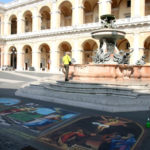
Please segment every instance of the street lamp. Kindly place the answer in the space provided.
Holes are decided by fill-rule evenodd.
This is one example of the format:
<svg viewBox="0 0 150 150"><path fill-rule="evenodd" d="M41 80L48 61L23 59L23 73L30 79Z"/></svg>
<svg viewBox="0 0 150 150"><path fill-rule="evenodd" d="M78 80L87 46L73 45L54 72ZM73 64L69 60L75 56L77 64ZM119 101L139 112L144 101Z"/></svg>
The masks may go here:
<svg viewBox="0 0 150 150"><path fill-rule="evenodd" d="M14 71L15 67L14 65L15 65L14 61L15 49L13 46L12 50L12 54L13 60L12 65L13 63L13 69Z"/></svg>

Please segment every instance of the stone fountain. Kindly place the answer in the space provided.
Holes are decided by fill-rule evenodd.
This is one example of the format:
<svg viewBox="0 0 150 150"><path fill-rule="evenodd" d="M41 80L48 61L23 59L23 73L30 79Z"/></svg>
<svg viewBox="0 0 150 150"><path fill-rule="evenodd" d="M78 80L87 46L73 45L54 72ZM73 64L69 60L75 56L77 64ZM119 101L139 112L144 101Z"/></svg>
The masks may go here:
<svg viewBox="0 0 150 150"><path fill-rule="evenodd" d="M70 69L70 76L73 80L94 81L100 81L105 79L114 80L125 80L123 79L132 80L138 79L142 80L147 79L145 80L150 79L150 66L148 66L144 65L144 57L143 55L140 61L139 59L135 65L129 65L130 55L134 50L130 48L130 52L126 52L123 50L119 50L116 45L117 40L122 39L124 38L126 33L122 31L116 29L115 22L116 21L114 16L107 14L109 15L105 15L101 16L101 29L92 32L91 35L94 38L99 40L100 44L100 46L96 53L96 54L93 58L93 64L76 64L71 66Z"/></svg>
<svg viewBox="0 0 150 150"><path fill-rule="evenodd" d="M101 19L102 29L95 31L91 33L93 38L98 39L100 43L100 47L96 54L97 55L93 58L95 63L98 64L128 64L129 62L129 55L133 50L131 52L125 53L123 50L119 51L116 45L116 41L124 38L126 33L122 31L114 29L115 27L115 17L112 15L104 15L100 17L102 18Z"/></svg>

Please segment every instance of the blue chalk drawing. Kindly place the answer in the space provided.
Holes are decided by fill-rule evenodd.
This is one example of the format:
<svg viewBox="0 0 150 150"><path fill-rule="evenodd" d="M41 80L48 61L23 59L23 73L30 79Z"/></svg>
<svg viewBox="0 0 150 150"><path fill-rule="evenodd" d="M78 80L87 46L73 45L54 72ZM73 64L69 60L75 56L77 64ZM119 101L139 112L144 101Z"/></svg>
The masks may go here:
<svg viewBox="0 0 150 150"><path fill-rule="evenodd" d="M53 113L57 111L54 110L49 108L43 108L45 107L41 108L43 107L39 108L38 108L34 111L31 112L35 112L42 115L48 115Z"/></svg>
<svg viewBox="0 0 150 150"><path fill-rule="evenodd" d="M56 120L52 120L43 118L39 119L37 119L28 123L26 123L23 125L30 127L38 126L42 126L48 124L50 124L56 122Z"/></svg>
<svg viewBox="0 0 150 150"><path fill-rule="evenodd" d="M125 140L126 139L114 139L111 141L111 145L110 150L115 150L117 149L122 150L131 150L132 147L136 141L134 137L135 136L131 137Z"/></svg>
<svg viewBox="0 0 150 150"><path fill-rule="evenodd" d="M75 114L67 114L61 117L62 120L69 119L77 115Z"/></svg>
<svg viewBox="0 0 150 150"><path fill-rule="evenodd" d="M2 104L6 106L11 106L19 103L20 101L18 99L8 98L0 98L0 104Z"/></svg>

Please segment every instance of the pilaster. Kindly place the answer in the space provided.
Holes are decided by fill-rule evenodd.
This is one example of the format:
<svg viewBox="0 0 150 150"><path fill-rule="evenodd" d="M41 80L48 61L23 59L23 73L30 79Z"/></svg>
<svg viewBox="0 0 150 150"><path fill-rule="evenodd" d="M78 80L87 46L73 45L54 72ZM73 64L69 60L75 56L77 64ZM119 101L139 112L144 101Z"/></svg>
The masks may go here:
<svg viewBox="0 0 150 150"><path fill-rule="evenodd" d="M99 0L98 4L99 2L99 16L101 16L107 14L111 14L111 6L112 0Z"/></svg>
<svg viewBox="0 0 150 150"><path fill-rule="evenodd" d="M32 65L35 69L35 71L40 71L40 57L41 53L38 48L38 45L36 44L34 44L32 48L33 48L32 51Z"/></svg>
<svg viewBox="0 0 150 150"><path fill-rule="evenodd" d="M4 19L5 18L1 17L0 24L0 35L4 35Z"/></svg>
<svg viewBox="0 0 150 150"><path fill-rule="evenodd" d="M5 25L4 30L4 35L6 36L10 34L10 28L11 24L9 20L8 15L5 15L4 20L4 27Z"/></svg>
<svg viewBox="0 0 150 150"><path fill-rule="evenodd" d="M4 52L2 48L1 47L0 56L0 66L1 68L4 64Z"/></svg>
<svg viewBox="0 0 150 150"><path fill-rule="evenodd" d="M145 16L145 0L132 0L131 3L131 17L138 17Z"/></svg>
<svg viewBox="0 0 150 150"><path fill-rule="evenodd" d="M4 65L10 65L10 53L8 51L5 51L4 54ZM4 49L6 50L6 48Z"/></svg>
<svg viewBox="0 0 150 150"><path fill-rule="evenodd" d="M84 12L83 14L84 10L83 12L83 7L80 3L79 5L79 0L76 0L75 3L74 7L72 9L72 15L73 13L72 18L72 25L74 26L78 25L83 24L83 16Z"/></svg>
<svg viewBox="0 0 150 150"><path fill-rule="evenodd" d="M23 45L19 44L17 46L17 69L18 71L22 71L24 67L22 66L24 65L23 62L23 55L22 46Z"/></svg>
<svg viewBox="0 0 150 150"><path fill-rule="evenodd" d="M134 64L135 65L137 61L138 59L139 61L139 56L140 46L139 42L140 44L140 38L139 33L134 33L134 39L133 46L130 47L135 49L134 50L131 54L130 63L130 64Z"/></svg>
<svg viewBox="0 0 150 150"><path fill-rule="evenodd" d="M23 17L21 13L18 13L17 24L17 34L23 33L25 25L25 19L24 21Z"/></svg>
<svg viewBox="0 0 150 150"><path fill-rule="evenodd" d="M50 66L50 71L51 73L55 73L59 72L60 65L60 61L61 57L60 59L60 53L58 49L57 44L56 42L53 42L52 46L51 44L50 58L51 65Z"/></svg>
<svg viewBox="0 0 150 150"><path fill-rule="evenodd" d="M73 63L78 64L83 64L83 51L80 46L78 40L74 40L73 44L74 42L72 53L72 59L73 59L76 61Z"/></svg>
<svg viewBox="0 0 150 150"><path fill-rule="evenodd" d="M32 19L33 20L33 24L32 22L33 26L32 31L35 32L39 31L41 26L41 17L38 11L38 8L36 7L34 7L34 11Z"/></svg>
<svg viewBox="0 0 150 150"><path fill-rule="evenodd" d="M60 27L60 11L58 10L56 2L54 1L52 4L51 18L51 28L54 29Z"/></svg>

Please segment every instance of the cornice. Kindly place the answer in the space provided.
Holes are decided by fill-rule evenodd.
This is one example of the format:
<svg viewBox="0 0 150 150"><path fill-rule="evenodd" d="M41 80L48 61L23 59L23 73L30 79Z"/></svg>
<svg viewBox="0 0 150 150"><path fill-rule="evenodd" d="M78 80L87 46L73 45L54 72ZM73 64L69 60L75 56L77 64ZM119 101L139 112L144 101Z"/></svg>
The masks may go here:
<svg viewBox="0 0 150 150"><path fill-rule="evenodd" d="M27 5L36 3L44 0L15 0L13 1L2 5L2 6L5 10L9 10L19 7ZM1 6L1 5L0 4L0 6Z"/></svg>
<svg viewBox="0 0 150 150"><path fill-rule="evenodd" d="M39 38L44 37L42 38L47 37L54 37L58 36L69 35L83 33L90 32L96 29L99 29L97 28L101 25L98 23L93 23L95 24L91 24L93 25L89 27L85 25L78 27L72 27L74 26L66 27L62 27L58 29L48 30L50 29L46 30L43 30L36 32L22 33L24 34L15 35L3 36L3 40L8 41L15 41L29 39Z"/></svg>
<svg viewBox="0 0 150 150"><path fill-rule="evenodd" d="M68 36L85 33L89 33L95 30L101 29L101 23L97 22L99 23L84 24L79 26L75 26L63 27L56 29L51 29L43 30L36 32L32 32L19 34L15 35L4 36L1 38L5 41L17 41L29 39L44 38L50 37L54 37L54 38L59 36L61 37L65 35L66 36ZM145 16L147 17L139 18L120 19L116 21L116 26L118 30L120 30L125 31L128 35L128 33L132 33L133 31L137 30L141 32L148 31L150 31L150 16Z"/></svg>

